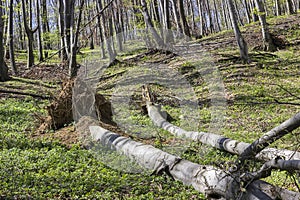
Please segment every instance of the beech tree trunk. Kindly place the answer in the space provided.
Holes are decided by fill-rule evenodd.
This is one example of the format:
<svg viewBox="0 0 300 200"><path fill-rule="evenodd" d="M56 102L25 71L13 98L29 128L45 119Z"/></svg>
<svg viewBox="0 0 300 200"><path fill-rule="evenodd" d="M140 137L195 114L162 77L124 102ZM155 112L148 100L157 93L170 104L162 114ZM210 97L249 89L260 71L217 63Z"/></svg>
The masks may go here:
<svg viewBox="0 0 300 200"><path fill-rule="evenodd" d="M287 13L289 15L297 13L295 12L293 6L293 2L290 0L286 0L286 3Z"/></svg>
<svg viewBox="0 0 300 200"><path fill-rule="evenodd" d="M3 12L2 1L0 1L0 81L6 81L10 79L10 78L8 74L8 68L4 60L4 52L3 35L4 27L3 16Z"/></svg>
<svg viewBox="0 0 300 200"><path fill-rule="evenodd" d="M275 0L275 10L276 16L280 16L281 15L281 11L280 0Z"/></svg>
<svg viewBox="0 0 300 200"><path fill-rule="evenodd" d="M23 22L25 30L25 32L27 36L27 68L29 68L33 66L34 64L34 55L33 51L34 33L38 30L38 26L35 27L37 28L32 29L31 25L32 23L31 2L32 1L29 1L30 5L29 4L30 9L29 10L29 18L27 18L27 12L26 5L28 8L28 5L25 3L25 0L22 0L22 6L23 18Z"/></svg>
<svg viewBox="0 0 300 200"><path fill-rule="evenodd" d="M239 49L240 53L240 57L244 62L248 62L249 60L248 52L248 48L247 44L244 39L242 35L238 26L237 20L236 13L232 0L227 0L228 5L230 13L230 16L236 39Z"/></svg>
<svg viewBox="0 0 300 200"><path fill-rule="evenodd" d="M98 126L91 126L87 125L86 127L90 130L92 140L99 142L103 145L111 149L115 149L117 152L121 153L145 168L153 171L157 174L164 172L176 180L182 181L184 184L193 186L199 192L206 194L207 198L225 199L238 199L238 198L247 200L270 199L280 198L281 199L296 199L300 198L300 193L293 192L273 186L265 182L258 180L251 182L247 187L243 193L241 190L240 185L234 177L227 172L216 168L212 166L196 164L165 152L150 145L143 144L109 131ZM87 120L85 116L80 120Z"/></svg>
<svg viewBox="0 0 300 200"><path fill-rule="evenodd" d="M66 48L65 39L65 35L64 26L65 28L64 19L64 4L63 0L58 0L57 3L59 13L58 15L58 19L59 23L58 23L60 35L60 50L61 48L60 55L61 61L63 62L67 61L68 58Z"/></svg>
<svg viewBox="0 0 300 200"><path fill-rule="evenodd" d="M104 16L102 12L100 16L99 14L97 17L99 32L100 44L101 54L101 58L103 59L107 58L106 57L104 46L104 35L103 31L104 29L103 22L103 18ZM98 0L97 3L96 9L98 13L99 13L102 8L102 5L101 0ZM102 21L101 19L102 17Z"/></svg>
<svg viewBox="0 0 300 200"><path fill-rule="evenodd" d="M184 9L183 1L181 0L177 0L177 4L179 12L180 19L183 27L184 33L189 39L191 36L188 24L186 18L185 14Z"/></svg>
<svg viewBox="0 0 300 200"><path fill-rule="evenodd" d="M178 137L182 137L191 139L214 147L237 155L240 155L246 151L246 149L251 148L251 144L238 141L227 138L216 134L203 132L199 132L187 131L168 122L166 119L167 114L161 110L161 107L150 102L147 102L147 106L148 114L151 119L155 125L173 134ZM273 148L266 148L254 157L258 158L256 159L267 161L271 160L279 156L287 159L296 160L300 160L300 152L298 152L287 150L280 150ZM299 117L299 112L296 117L296 120L292 120L296 125L300 125L300 121L297 117Z"/></svg>
<svg viewBox="0 0 300 200"><path fill-rule="evenodd" d="M38 55L39 61L43 61L44 59L43 50L42 39L42 35L40 15L40 0L37 0L36 3L36 11L37 15L36 17L38 29L37 31L38 35L37 40L38 38Z"/></svg>
<svg viewBox="0 0 300 200"><path fill-rule="evenodd" d="M81 21L83 9L85 1L86 0L81 0L79 7L79 12L77 21L76 25L78 25L75 27L74 19L72 19L72 21L70 29L71 35L70 39L71 39L70 43L71 47L71 50L69 58L69 74L70 78L72 78L76 77L78 68L77 65L76 57L77 55L77 46L79 34Z"/></svg>
<svg viewBox="0 0 300 200"><path fill-rule="evenodd" d="M9 54L11 67L13 75L17 75L18 73L15 61L14 43L14 35L13 18L13 10L14 12L13 5L13 0L10 0L9 9L9 41Z"/></svg>
<svg viewBox="0 0 300 200"><path fill-rule="evenodd" d="M50 39L48 35L50 31L49 23L48 19L47 2L46 0L42 0L41 2L41 6L42 12L41 11L42 21L41 19L42 25L42 31L44 35L44 49L48 50L51 49L51 46L49 41ZM45 57L47 57L47 53L45 51Z"/></svg>
<svg viewBox="0 0 300 200"><path fill-rule="evenodd" d="M256 6L259 12L258 15L261 26L263 41L263 49L266 51L272 51L270 52L276 51L276 48L273 42L273 40L269 32L266 20L266 16L264 7L262 1L263 0L255 0Z"/></svg>
<svg viewBox="0 0 300 200"><path fill-rule="evenodd" d="M148 12L147 4L145 0L141 0L141 2L142 10L141 10L144 17L145 22L148 27L150 30L152 34L155 41L159 47L163 47L164 46L164 42L162 38L159 35L155 29L152 22Z"/></svg>

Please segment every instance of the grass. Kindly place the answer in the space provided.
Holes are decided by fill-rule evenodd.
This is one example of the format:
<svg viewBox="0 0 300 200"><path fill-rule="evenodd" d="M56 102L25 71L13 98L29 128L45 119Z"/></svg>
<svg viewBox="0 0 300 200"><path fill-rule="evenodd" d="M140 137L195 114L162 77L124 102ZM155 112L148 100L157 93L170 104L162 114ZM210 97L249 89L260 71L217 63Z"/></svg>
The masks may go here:
<svg viewBox="0 0 300 200"><path fill-rule="evenodd" d="M10 199L25 199L29 198L38 199L65 199L69 198L74 199L90 199L94 198L101 199L169 199L173 198L180 199L203 199L204 197L196 192L190 187L184 186L180 183L163 176L149 176L149 174L130 174L118 171L108 167L103 164L100 159L91 152L81 148L75 144L70 150L61 144L40 140L32 140L29 136L31 131L35 125L32 113L42 111L35 106L43 107L47 102L35 101L29 98L25 100L11 99L0 99L0 120L1 124L0 131L0 190L1 198Z"/></svg>

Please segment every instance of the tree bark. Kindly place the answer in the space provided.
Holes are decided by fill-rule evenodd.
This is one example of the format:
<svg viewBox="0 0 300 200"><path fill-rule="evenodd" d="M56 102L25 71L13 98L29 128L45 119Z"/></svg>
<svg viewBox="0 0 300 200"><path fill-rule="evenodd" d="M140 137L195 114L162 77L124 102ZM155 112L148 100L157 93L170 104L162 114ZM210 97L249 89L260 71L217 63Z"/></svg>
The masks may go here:
<svg viewBox="0 0 300 200"><path fill-rule="evenodd" d="M144 17L145 22L150 30L152 34L154 39L160 49L161 48L165 46L163 45L165 45L163 40L159 35L155 29L152 22L148 12L147 4L145 0L141 0L141 2L142 10L141 10Z"/></svg>
<svg viewBox="0 0 300 200"><path fill-rule="evenodd" d="M66 62L68 58L66 50L65 37L64 26L65 28L64 19L64 4L63 0L58 0L57 3L59 13L58 16L59 25L60 39L60 49L61 47L60 57L62 62Z"/></svg>
<svg viewBox="0 0 300 200"><path fill-rule="evenodd" d="M299 198L300 194L275 187L265 182L257 180L249 184L245 192L241 192L239 184L229 173L211 166L196 164L167 153L152 146L143 144L109 131L98 126L88 126L91 134L92 140L100 142L105 146L115 150L118 152L123 154L143 167L147 169L152 170L157 174L160 174L164 172L176 180L182 181L184 184L193 186L198 191L205 194L209 200L211 198L242 199L249 200L268 199L273 199L277 198L284 199L291 199Z"/></svg>
<svg viewBox="0 0 300 200"><path fill-rule="evenodd" d="M286 4L287 12L288 15L295 14L296 13L293 8L293 2L290 0L286 0Z"/></svg>
<svg viewBox="0 0 300 200"><path fill-rule="evenodd" d="M171 31L172 26L171 28L170 12L170 9L169 0L166 0L164 4L165 16L165 23L166 27L164 28L166 28L165 33L166 31L165 36L165 42L166 44L170 44L174 43L174 39L172 29Z"/></svg>
<svg viewBox="0 0 300 200"><path fill-rule="evenodd" d="M177 27L177 32L178 30L181 34L183 31L183 30L182 26L180 22L180 16L179 18L178 8L176 2L176 0L172 0L173 10L172 8L174 16Z"/></svg>
<svg viewBox="0 0 300 200"><path fill-rule="evenodd" d="M69 58L69 74L70 78L72 78L76 77L78 68L77 65L76 57L77 55L77 47L79 34L81 21L83 9L85 1L86 0L81 0L79 8L79 12L77 21L76 25L78 26L75 28L74 19L72 19L72 21L70 29L71 35L70 39L71 39L70 43L71 47L71 50ZM72 12L74 12L73 10Z"/></svg>
<svg viewBox="0 0 300 200"><path fill-rule="evenodd" d="M276 16L280 16L281 15L281 11L280 0L275 0L275 8Z"/></svg>
<svg viewBox="0 0 300 200"><path fill-rule="evenodd" d="M264 7L262 3L262 0L255 0L256 6L258 10L259 14L258 15L261 26L262 35L263 39L263 49L266 51L272 51L270 52L276 51L276 48L273 42L273 40L269 32L266 20L266 16Z"/></svg>
<svg viewBox="0 0 300 200"><path fill-rule="evenodd" d="M47 4L47 0L42 0L41 3L42 13L41 11L42 21L41 19L42 25L42 31L44 35L44 49L48 50L51 49L50 41L49 41L50 39L48 35L50 31L49 23L48 18ZM45 54L46 55L46 51ZM48 56L44 56L46 57Z"/></svg>
<svg viewBox="0 0 300 200"><path fill-rule="evenodd" d="M203 19L204 19L203 14L203 8L201 0L197 0L198 7L199 21L200 25L199 23L199 33L202 38L203 35L204 24Z"/></svg>
<svg viewBox="0 0 300 200"><path fill-rule="evenodd" d="M38 57L40 62L44 60L43 52L42 37L41 23L40 14L40 0L37 0L36 3L36 11L37 15L36 17L38 29L37 31L38 35Z"/></svg>
<svg viewBox="0 0 300 200"><path fill-rule="evenodd" d="M177 5L179 12L180 19L181 21L185 36L187 36L188 41L189 39L190 37L191 39L191 36L188 24L186 18L185 14L184 9L183 1L181 0L177 0Z"/></svg>
<svg viewBox="0 0 300 200"><path fill-rule="evenodd" d="M203 132L198 132L186 131L168 122L166 119L167 114L165 112L161 111L161 107L152 103L148 101L147 104L148 115L154 123L157 126L171 133L177 137L182 137L191 139L214 147L228 152L233 154L240 155L248 148L250 148L251 144L238 141L227 138L216 134ZM266 148L258 154L256 156L257 159L267 161L271 160L279 156L288 159L300 160L300 152L298 152L287 150L280 150L272 148Z"/></svg>
<svg viewBox="0 0 300 200"><path fill-rule="evenodd" d="M3 16L3 12L2 1L0 1L0 81L6 81L10 79L9 75L8 74L8 68L4 60L4 52L3 35L4 27Z"/></svg>
<svg viewBox="0 0 300 200"><path fill-rule="evenodd" d="M254 142L240 155L240 159L238 159L242 162L246 160L246 159L250 159L252 158L266 147L268 146L278 139L291 132L300 126L300 112L294 116L268 132L265 134L260 138Z"/></svg>
<svg viewBox="0 0 300 200"><path fill-rule="evenodd" d="M231 21L232 23L232 27L233 27L236 39L239 49L240 53L240 57L245 63L249 62L248 49L247 43L245 41L242 35L238 26L236 15L236 10L235 12L234 6L232 0L227 0L227 3L229 8Z"/></svg>
<svg viewBox="0 0 300 200"><path fill-rule="evenodd" d="M101 54L102 59L105 59L106 57L104 46L104 32L103 34L104 27L102 23L101 16L103 20L103 12L102 14L97 16L98 25L99 31L100 44ZM102 5L101 0L98 0L98 2L96 8L98 13L100 12Z"/></svg>
<svg viewBox="0 0 300 200"><path fill-rule="evenodd" d="M9 51L11 67L13 75L17 75L18 73L18 72L15 61L14 43L14 36L13 31L14 33L13 20L13 0L10 0L9 9Z"/></svg>
<svg viewBox="0 0 300 200"><path fill-rule="evenodd" d="M23 21L24 26L26 35L27 35L27 68L29 68L33 66L34 64L34 56L33 49L34 33L38 30L38 26L35 27L37 28L32 29L31 24L32 24L32 20L31 15L32 17L31 8L29 10L29 19L27 19L27 15L26 6L25 0L22 0Z"/></svg>
<svg viewBox="0 0 300 200"><path fill-rule="evenodd" d="M247 1L248 0L243 0L244 7L246 14L247 22L248 24L251 23L250 11L249 10L249 5Z"/></svg>

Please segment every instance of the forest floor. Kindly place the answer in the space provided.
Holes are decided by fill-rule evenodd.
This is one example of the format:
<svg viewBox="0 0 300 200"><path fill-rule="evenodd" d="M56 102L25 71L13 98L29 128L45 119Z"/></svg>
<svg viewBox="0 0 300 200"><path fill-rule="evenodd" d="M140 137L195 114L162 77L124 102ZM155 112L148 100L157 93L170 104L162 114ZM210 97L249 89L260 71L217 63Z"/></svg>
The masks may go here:
<svg viewBox="0 0 300 200"><path fill-rule="evenodd" d="M300 101L300 19L298 14L293 16L268 19L272 34L276 36L279 46L276 52L261 52L261 36L258 22L247 25L242 31L248 43L251 63L243 64L240 60L234 36L232 31L226 31L190 42L190 53L197 53L198 59L209 60L211 66L216 68L225 88L225 106L221 109L223 121L215 126L212 120L214 111L219 110L212 102L212 87L207 82L207 75L200 72L208 65L203 61L199 62L195 56L189 57L182 55L144 49L120 55L117 64L106 68L97 84L96 91L110 101L113 106L118 106L119 102L113 101L116 95L125 95L124 98L129 98L128 108L129 116L120 111L115 113L119 117L114 119L118 125L104 125L109 129L126 135L165 150L178 141L167 133L154 127L143 109L142 95L140 87L142 83L137 82L129 96L116 88L124 85L123 79L137 75L133 73L146 66L163 66L170 71L176 71L187 82L186 91L190 89L197 106L197 112L183 114L183 103L176 97L183 91L174 92L171 87L150 80L150 84L156 99L170 115L173 123L189 130L212 131L230 138L246 142L252 142L263 134L299 111ZM126 173L113 167L82 147L81 134L77 132L73 122L66 124L59 130L39 134L36 130L47 114L45 107L56 98L61 89L62 82L66 80L67 70L60 65L51 63L40 65L28 70L20 60L18 67L21 74L4 83L0 83L0 118L1 125L0 146L0 198L52 198L65 199L84 198L121 199L125 198L138 199L205 199L190 187L185 186L165 176L160 177L141 174ZM224 163L234 161L236 157L205 145L187 142L179 156L194 162L225 167ZM266 181L288 189L298 190L292 174L275 171ZM273 147L300 151L299 129L274 143ZM254 170L260 163L248 163Z"/></svg>

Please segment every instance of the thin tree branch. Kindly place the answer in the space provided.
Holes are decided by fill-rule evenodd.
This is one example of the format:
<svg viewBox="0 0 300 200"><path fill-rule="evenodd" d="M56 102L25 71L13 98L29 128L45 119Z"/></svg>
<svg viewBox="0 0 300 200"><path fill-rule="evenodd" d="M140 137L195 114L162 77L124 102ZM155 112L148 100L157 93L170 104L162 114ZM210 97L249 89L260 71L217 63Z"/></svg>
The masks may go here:
<svg viewBox="0 0 300 200"><path fill-rule="evenodd" d="M245 182L253 181L256 180L270 176L271 174L272 169L278 169L282 170L291 171L300 170L300 160L284 160L279 157L276 158L271 160L265 163L264 164L259 171L250 173L245 173L241 175L241 179Z"/></svg>
<svg viewBox="0 0 300 200"><path fill-rule="evenodd" d="M278 126L274 128L255 141L241 154L239 158L239 162L242 163L247 159L251 159L255 157L255 155L271 144L278 139L291 132L300 126L300 112L299 112L291 118L287 120Z"/></svg>

